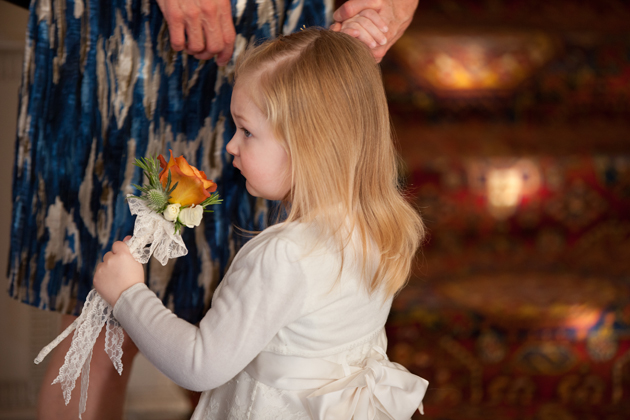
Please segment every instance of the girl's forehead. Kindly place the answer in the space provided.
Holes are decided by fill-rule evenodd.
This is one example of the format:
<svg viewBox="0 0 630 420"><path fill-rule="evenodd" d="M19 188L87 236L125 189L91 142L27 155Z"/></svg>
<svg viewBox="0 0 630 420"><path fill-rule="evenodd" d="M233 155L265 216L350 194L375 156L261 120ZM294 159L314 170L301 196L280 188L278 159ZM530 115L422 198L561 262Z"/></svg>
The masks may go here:
<svg viewBox="0 0 630 420"><path fill-rule="evenodd" d="M263 75L268 75L273 72L276 66L280 65L280 62L266 62L255 68L249 68L241 69L238 76L235 81L235 87L240 84L242 86L247 86L252 89L260 85Z"/></svg>
<svg viewBox="0 0 630 420"><path fill-rule="evenodd" d="M260 90L257 78L246 78L238 79L233 88L231 104L232 110L241 110L251 112L262 112L261 105L263 101Z"/></svg>
<svg viewBox="0 0 630 420"><path fill-rule="evenodd" d="M246 107L251 103L253 103L254 95L256 95L255 87L248 84L242 84L236 83L233 89L231 104L233 108L235 107L239 108Z"/></svg>
<svg viewBox="0 0 630 420"><path fill-rule="evenodd" d="M255 89L259 84L262 71L252 71L250 72L246 72L241 74L236 80L234 85L234 89L244 87L248 90Z"/></svg>

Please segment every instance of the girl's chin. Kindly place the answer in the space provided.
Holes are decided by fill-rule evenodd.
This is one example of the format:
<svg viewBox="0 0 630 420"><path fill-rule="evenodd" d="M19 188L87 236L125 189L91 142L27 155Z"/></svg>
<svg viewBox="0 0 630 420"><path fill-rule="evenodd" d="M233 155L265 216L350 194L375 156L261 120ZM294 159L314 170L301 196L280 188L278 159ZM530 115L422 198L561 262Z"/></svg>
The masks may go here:
<svg viewBox="0 0 630 420"><path fill-rule="evenodd" d="M261 192L253 188L249 182L250 181L246 181L246 188L249 194L253 196L258 198L262 198L267 200L274 201L282 200L285 196L286 194L284 195L268 193Z"/></svg>
<svg viewBox="0 0 630 420"><path fill-rule="evenodd" d="M249 194L255 197L260 198L267 198L265 197L264 197L256 190L250 185L249 181L246 181L246 188Z"/></svg>

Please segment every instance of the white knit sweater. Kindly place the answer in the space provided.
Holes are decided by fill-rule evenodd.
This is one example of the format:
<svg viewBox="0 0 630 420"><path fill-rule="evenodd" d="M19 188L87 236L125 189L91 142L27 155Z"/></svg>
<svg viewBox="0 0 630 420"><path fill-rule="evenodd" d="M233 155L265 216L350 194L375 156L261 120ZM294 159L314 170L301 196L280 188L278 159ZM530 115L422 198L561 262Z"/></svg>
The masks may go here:
<svg viewBox="0 0 630 420"><path fill-rule="evenodd" d="M373 346L385 347L384 327L391 305L391 299L378 294L370 296L365 290L355 260L356 240L346 247L343 269L339 277L340 254L330 242L317 241L317 230L299 223L293 223L285 226L279 225L267 229L251 240L239 251L224 279L214 294L211 307L198 327L178 318L143 284L135 285L124 292L115 305L114 314L144 355L163 373L184 388L205 392L193 418L274 418L311 418L303 403L306 393L273 389L243 371L261 352L356 363L360 363Z"/></svg>

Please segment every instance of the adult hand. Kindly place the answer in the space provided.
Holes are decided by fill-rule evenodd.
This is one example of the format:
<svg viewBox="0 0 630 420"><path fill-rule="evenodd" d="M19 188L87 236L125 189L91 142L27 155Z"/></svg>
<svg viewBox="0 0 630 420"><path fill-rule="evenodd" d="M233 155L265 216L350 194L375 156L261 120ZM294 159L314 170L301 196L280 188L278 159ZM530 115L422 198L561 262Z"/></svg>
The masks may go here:
<svg viewBox="0 0 630 420"><path fill-rule="evenodd" d="M102 298L113 307L122 293L130 287L138 283L144 283L144 270L142 264L136 261L133 257L127 245L124 242L118 241L112 245L112 250L104 255L103 262L98 265L94 274L93 285Z"/></svg>
<svg viewBox="0 0 630 420"><path fill-rule="evenodd" d="M178 51L184 50L199 59L208 60L215 56L217 64L221 66L227 64L232 56L236 35L232 19L231 0L156 0L168 25L170 40L173 50Z"/></svg>
<svg viewBox="0 0 630 420"><path fill-rule="evenodd" d="M384 23L387 27L386 37L388 42L384 45L378 45L371 49L373 55L377 62L380 62L385 54L389 49L403 34L411 22L419 0L348 0L334 12L333 17L335 22L331 27L332 30L345 32L352 36L355 36L354 28L348 25L344 28L343 23L369 9L376 11Z"/></svg>
<svg viewBox="0 0 630 420"><path fill-rule="evenodd" d="M388 31L387 25L380 15L374 9L367 9L360 12L356 15L340 23L336 23L330 28L334 31L340 31L348 34L358 39L368 46L372 50L380 46L385 46L388 42L386 35Z"/></svg>

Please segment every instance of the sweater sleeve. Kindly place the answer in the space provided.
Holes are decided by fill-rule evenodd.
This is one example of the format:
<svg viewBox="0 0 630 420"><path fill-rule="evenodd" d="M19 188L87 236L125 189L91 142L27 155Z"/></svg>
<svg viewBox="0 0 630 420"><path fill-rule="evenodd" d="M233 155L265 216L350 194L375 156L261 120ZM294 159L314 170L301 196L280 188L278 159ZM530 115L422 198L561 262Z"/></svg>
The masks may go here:
<svg viewBox="0 0 630 420"><path fill-rule="evenodd" d="M306 279L301 269L294 244L288 240L276 237L262 238L263 233L245 246L235 258L231 267L217 291L212 306L197 327L179 318L163 305L160 299L143 284L134 285L123 293L115 305L114 315L144 355L162 372L182 387L197 391L203 391L215 388L230 380L250 363L264 348L280 329L298 318L302 313L308 292Z"/></svg>

